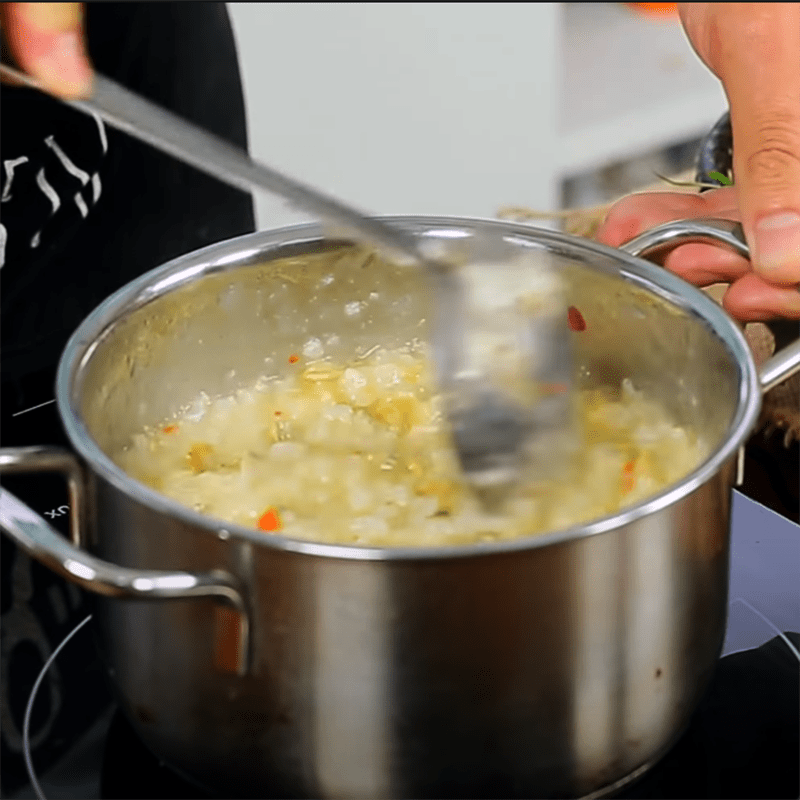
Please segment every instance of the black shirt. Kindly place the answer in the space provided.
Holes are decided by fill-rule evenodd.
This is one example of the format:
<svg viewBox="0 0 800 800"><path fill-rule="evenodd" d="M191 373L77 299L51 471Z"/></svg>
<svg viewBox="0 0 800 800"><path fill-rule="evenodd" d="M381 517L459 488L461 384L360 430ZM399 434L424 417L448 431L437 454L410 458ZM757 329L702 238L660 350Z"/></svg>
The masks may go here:
<svg viewBox="0 0 800 800"><path fill-rule="evenodd" d="M2 272L2 376L21 376L55 365L69 334L98 303L129 280L179 254L254 229L250 196L228 187L65 105L27 89L2 89L2 220L5 242ZM246 145L244 109L234 45L224 3L108 3L89 4L86 23L90 54L98 70L149 98L239 145Z"/></svg>
<svg viewBox="0 0 800 800"><path fill-rule="evenodd" d="M132 279L176 256L254 230L253 199L81 113L32 90L2 87L0 243L2 422L1 445L67 444L53 402L56 363L70 335L85 316L108 295ZM120 3L88 3L86 17L89 54L98 71L243 148L247 146L244 105L234 39L224 3L188 2ZM25 704L38 671L55 646L90 610L91 598L25 557L2 535L0 658L2 792L7 795L26 781L19 740ZM103 677L85 671L86 653L66 649L57 662L59 667L40 693L31 729L34 762L41 774L91 723L102 709L82 701L82 687ZM66 533L66 491L62 480L51 476L3 477L4 486Z"/></svg>

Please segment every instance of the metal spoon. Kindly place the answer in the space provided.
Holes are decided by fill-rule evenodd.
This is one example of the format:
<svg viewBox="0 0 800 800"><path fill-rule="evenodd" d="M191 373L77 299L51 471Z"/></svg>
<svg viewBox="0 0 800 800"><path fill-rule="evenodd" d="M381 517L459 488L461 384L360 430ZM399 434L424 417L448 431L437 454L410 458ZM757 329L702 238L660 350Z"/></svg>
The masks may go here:
<svg viewBox="0 0 800 800"><path fill-rule="evenodd" d="M568 389L572 377L565 307L561 308L556 291L543 290L545 313L526 314L507 306L491 310L489 316L469 313L486 305L484 296L503 264L475 264L472 253L462 253L460 259L445 251L428 251L426 243L401 229L372 218L330 196L251 159L247 153L154 104L102 75L95 74L90 98L61 101L88 114L95 114L112 126L238 189L271 191L352 235L356 240L375 246L397 261L423 267L432 280L433 304L433 353L456 448L465 477L488 506L497 506L525 475L540 474L552 466L556 447L568 443L569 421L568 390L543 400L539 389L544 383ZM486 346L486 327L493 327L494 340L500 349L517 357L513 367L496 371L497 353ZM0 74L39 91L47 91L33 78L2 63ZM539 275L552 278L554 272L545 263L527 265Z"/></svg>

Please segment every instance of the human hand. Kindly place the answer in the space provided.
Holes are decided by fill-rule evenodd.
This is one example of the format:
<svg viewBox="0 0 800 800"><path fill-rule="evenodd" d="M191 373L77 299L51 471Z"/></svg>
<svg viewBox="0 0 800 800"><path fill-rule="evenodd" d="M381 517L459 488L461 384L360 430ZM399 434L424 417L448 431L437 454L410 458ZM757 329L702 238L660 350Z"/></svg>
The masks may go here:
<svg viewBox="0 0 800 800"><path fill-rule="evenodd" d="M20 2L0 4L0 28L3 34L3 46L7 47L20 69L37 79L47 89L55 94L69 98L84 97L91 92L92 78L92 68L86 53L83 25L83 3Z"/></svg>
<svg viewBox="0 0 800 800"><path fill-rule="evenodd" d="M692 284L703 287L718 283L730 283L723 299L723 305L733 317L743 322L762 321L783 317L800 320L800 292L795 284L800 283L800 274L794 278L795 286L777 285L764 278L761 270L754 270L746 259L718 245L692 244L680 245L669 253L663 261L664 266ZM741 221L738 187L729 187L698 194L668 192L634 194L622 199L613 206L596 235L600 242L616 247L645 231L656 226L679 219L711 217Z"/></svg>
<svg viewBox="0 0 800 800"><path fill-rule="evenodd" d="M731 306L741 311L758 307L793 317L798 316L798 293L768 289L767 283L784 287L800 285L800 3L681 3L678 10L685 30L698 55L722 82L729 101L734 142L733 165L735 189L697 203L723 208L730 213L739 213L751 252L754 275L732 289ZM757 294L749 304L742 293L750 286ZM660 201L644 210L649 214L664 208Z"/></svg>

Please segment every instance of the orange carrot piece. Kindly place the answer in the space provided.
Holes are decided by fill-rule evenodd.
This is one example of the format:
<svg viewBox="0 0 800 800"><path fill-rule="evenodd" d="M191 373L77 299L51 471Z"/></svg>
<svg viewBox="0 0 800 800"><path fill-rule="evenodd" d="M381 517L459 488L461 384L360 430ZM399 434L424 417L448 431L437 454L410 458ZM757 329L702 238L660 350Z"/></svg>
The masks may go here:
<svg viewBox="0 0 800 800"><path fill-rule="evenodd" d="M623 493L628 493L633 490L635 483L634 471L635 469L635 461L631 460L624 465L622 471L622 485Z"/></svg>
<svg viewBox="0 0 800 800"><path fill-rule="evenodd" d="M282 529L282 523L277 509L270 507L261 517L258 522L259 529L269 532L278 531Z"/></svg>
<svg viewBox="0 0 800 800"><path fill-rule="evenodd" d="M299 356L295 354L293 354L289 356L288 360L290 364L294 364L298 362L299 358Z"/></svg>

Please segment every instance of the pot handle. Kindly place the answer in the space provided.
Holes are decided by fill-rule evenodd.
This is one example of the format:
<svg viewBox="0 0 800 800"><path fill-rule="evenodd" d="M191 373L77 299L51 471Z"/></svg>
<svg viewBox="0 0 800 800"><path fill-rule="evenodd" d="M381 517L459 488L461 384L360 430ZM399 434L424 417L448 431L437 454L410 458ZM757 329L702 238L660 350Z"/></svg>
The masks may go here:
<svg viewBox="0 0 800 800"><path fill-rule="evenodd" d="M237 649L234 669L240 676L248 673L250 652L249 617L244 597L232 575L220 570L202 573L138 570L121 567L90 555L78 545L84 539L85 507L85 484L82 465L71 452L55 447L0 448L0 474L46 471L59 472L67 478L70 495L71 542L59 534L49 523L8 491L0 488L0 526L23 551L62 577L92 592L106 596L145 600L182 599L213 596L233 609L238 619Z"/></svg>
<svg viewBox="0 0 800 800"><path fill-rule="evenodd" d="M709 243L709 241L726 245L747 259L750 255L742 227L739 223L721 219L700 218L674 221L651 229L618 247L619 249L635 257L647 257L664 250L688 243ZM762 391L765 393L800 371L800 338L762 364L759 371L759 380Z"/></svg>

